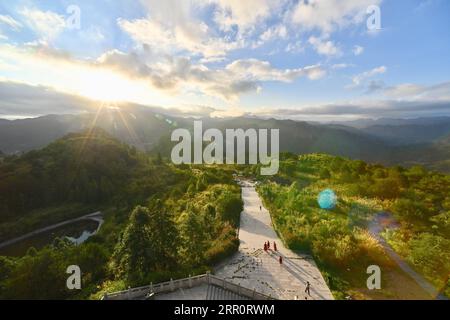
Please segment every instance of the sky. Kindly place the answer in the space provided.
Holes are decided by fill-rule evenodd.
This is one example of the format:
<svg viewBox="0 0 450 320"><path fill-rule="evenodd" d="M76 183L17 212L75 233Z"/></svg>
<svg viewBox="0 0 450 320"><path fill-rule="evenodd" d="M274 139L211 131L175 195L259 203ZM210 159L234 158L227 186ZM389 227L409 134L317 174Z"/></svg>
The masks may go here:
<svg viewBox="0 0 450 320"><path fill-rule="evenodd" d="M91 111L106 103L121 107L130 103L180 110L184 113L218 117L246 115L304 120L326 121L362 118L407 118L450 115L450 1L444 0L176 0L61 0L49 1L17 0L0 2L0 117L9 119Z"/></svg>

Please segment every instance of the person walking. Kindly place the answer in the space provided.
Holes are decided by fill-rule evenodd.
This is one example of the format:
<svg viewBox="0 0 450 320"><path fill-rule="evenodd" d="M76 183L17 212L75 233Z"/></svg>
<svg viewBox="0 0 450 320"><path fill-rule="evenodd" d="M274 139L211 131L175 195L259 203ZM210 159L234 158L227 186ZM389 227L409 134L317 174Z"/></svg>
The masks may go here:
<svg viewBox="0 0 450 320"><path fill-rule="evenodd" d="M281 266L283 263L283 259L281 255L279 258L279 262Z"/></svg>
<svg viewBox="0 0 450 320"><path fill-rule="evenodd" d="M268 252L267 251L267 243L264 243L264 251Z"/></svg>
<svg viewBox="0 0 450 320"><path fill-rule="evenodd" d="M270 250L270 241L267 242L268 250Z"/></svg>
<svg viewBox="0 0 450 320"><path fill-rule="evenodd" d="M275 241L274 244L274 251L277 251L277 246Z"/></svg>
<svg viewBox="0 0 450 320"><path fill-rule="evenodd" d="M310 292L311 284L310 285L309 281L307 281L306 290L305 288L305 293L306 293L310 296L311 296Z"/></svg>

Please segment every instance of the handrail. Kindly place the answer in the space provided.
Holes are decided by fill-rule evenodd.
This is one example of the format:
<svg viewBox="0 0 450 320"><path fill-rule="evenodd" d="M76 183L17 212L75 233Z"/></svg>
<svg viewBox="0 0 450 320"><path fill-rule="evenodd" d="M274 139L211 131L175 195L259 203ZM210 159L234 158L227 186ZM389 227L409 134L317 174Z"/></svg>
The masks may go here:
<svg viewBox="0 0 450 320"><path fill-rule="evenodd" d="M179 289L187 289L201 284L205 284L217 286L225 290L228 290L236 294L255 300L273 300L274 298L247 288L243 287L238 284L233 283L226 280L207 273L205 274L192 277L168 281L157 284L152 284L145 286L133 288L104 295L100 300L129 300L137 298L141 298L150 293L158 294L159 293L167 293L175 291Z"/></svg>

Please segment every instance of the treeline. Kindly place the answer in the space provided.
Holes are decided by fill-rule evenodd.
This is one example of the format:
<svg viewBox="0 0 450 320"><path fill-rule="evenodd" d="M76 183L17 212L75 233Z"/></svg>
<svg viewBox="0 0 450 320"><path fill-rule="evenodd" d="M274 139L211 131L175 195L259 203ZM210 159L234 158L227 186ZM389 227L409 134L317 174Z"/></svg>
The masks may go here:
<svg viewBox="0 0 450 320"><path fill-rule="evenodd" d="M450 175L427 171L421 167L404 168L400 167L387 168L358 161L324 155L312 155L298 156L284 153L281 163L279 176L274 178L259 177L265 182L260 186L259 191L270 210L277 228L288 245L292 248L311 252L318 261L329 269L339 272L348 268L365 272L361 267L372 264L388 267L392 265L382 249L366 231L376 213L390 212L399 224L399 228L384 235L388 241L412 266L440 289L446 286L450 272ZM325 189L333 189L339 198L336 208L330 211L320 209L317 202L318 194ZM342 278L336 277L335 282L336 288L350 285L336 285Z"/></svg>

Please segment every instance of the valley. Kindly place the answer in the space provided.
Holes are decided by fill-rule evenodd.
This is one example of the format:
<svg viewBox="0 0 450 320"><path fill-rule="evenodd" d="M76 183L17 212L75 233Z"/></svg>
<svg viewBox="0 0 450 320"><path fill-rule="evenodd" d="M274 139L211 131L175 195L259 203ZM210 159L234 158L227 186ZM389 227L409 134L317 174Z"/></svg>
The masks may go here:
<svg viewBox="0 0 450 320"><path fill-rule="evenodd" d="M368 231L369 222L381 211L391 211L400 223L400 228L382 230L381 237L418 273L425 277L441 294L449 296L445 275L450 271L449 243L447 225L449 176L419 168L388 167L322 154L297 155L283 152L280 156L280 172L275 176L261 176L260 165L173 165L160 155L145 154L138 149L120 142L100 128L76 134L70 134L42 149L30 152L22 156L7 157L0 167L3 203L0 219L0 236L5 240L70 219L76 219L92 207L102 208L104 222L96 234L76 246L68 240L66 231L56 232L57 240L32 240L17 255L0 257L0 295L5 298L41 297L43 291L33 292L34 285L44 285L47 298L68 298L97 299L105 294L134 286L205 273L240 252L244 263L249 256L249 265L258 260L264 241L276 241L288 267L304 269L308 280L317 269L321 274L309 280L315 289L321 287L315 282L322 277L336 299L396 299L431 298L411 277L398 268ZM82 292L75 293L60 288L64 278L63 265L79 263L85 275ZM383 271L382 290L374 293L365 289L366 269L369 264L381 265ZM318 208L317 195L324 189L333 189L338 197L337 206L329 211ZM252 187L241 189L235 180L236 173L258 182L256 190L264 203L259 212L258 197ZM269 269L254 274L260 281L268 270L279 267L279 262L269 257L261 262ZM277 273L270 277L282 287L297 281ZM219 274L231 281L246 282L236 273L230 269ZM284 298L294 298L287 288L267 293ZM38 273L43 264L50 266L52 271L44 276ZM308 256L316 261L317 266L304 267L301 263L309 263ZM256 236L244 236L249 226ZM238 271L251 279L252 275L244 269ZM251 286L261 282L252 280L244 285ZM294 255L302 256L298 266ZM296 290L305 285L303 279Z"/></svg>

